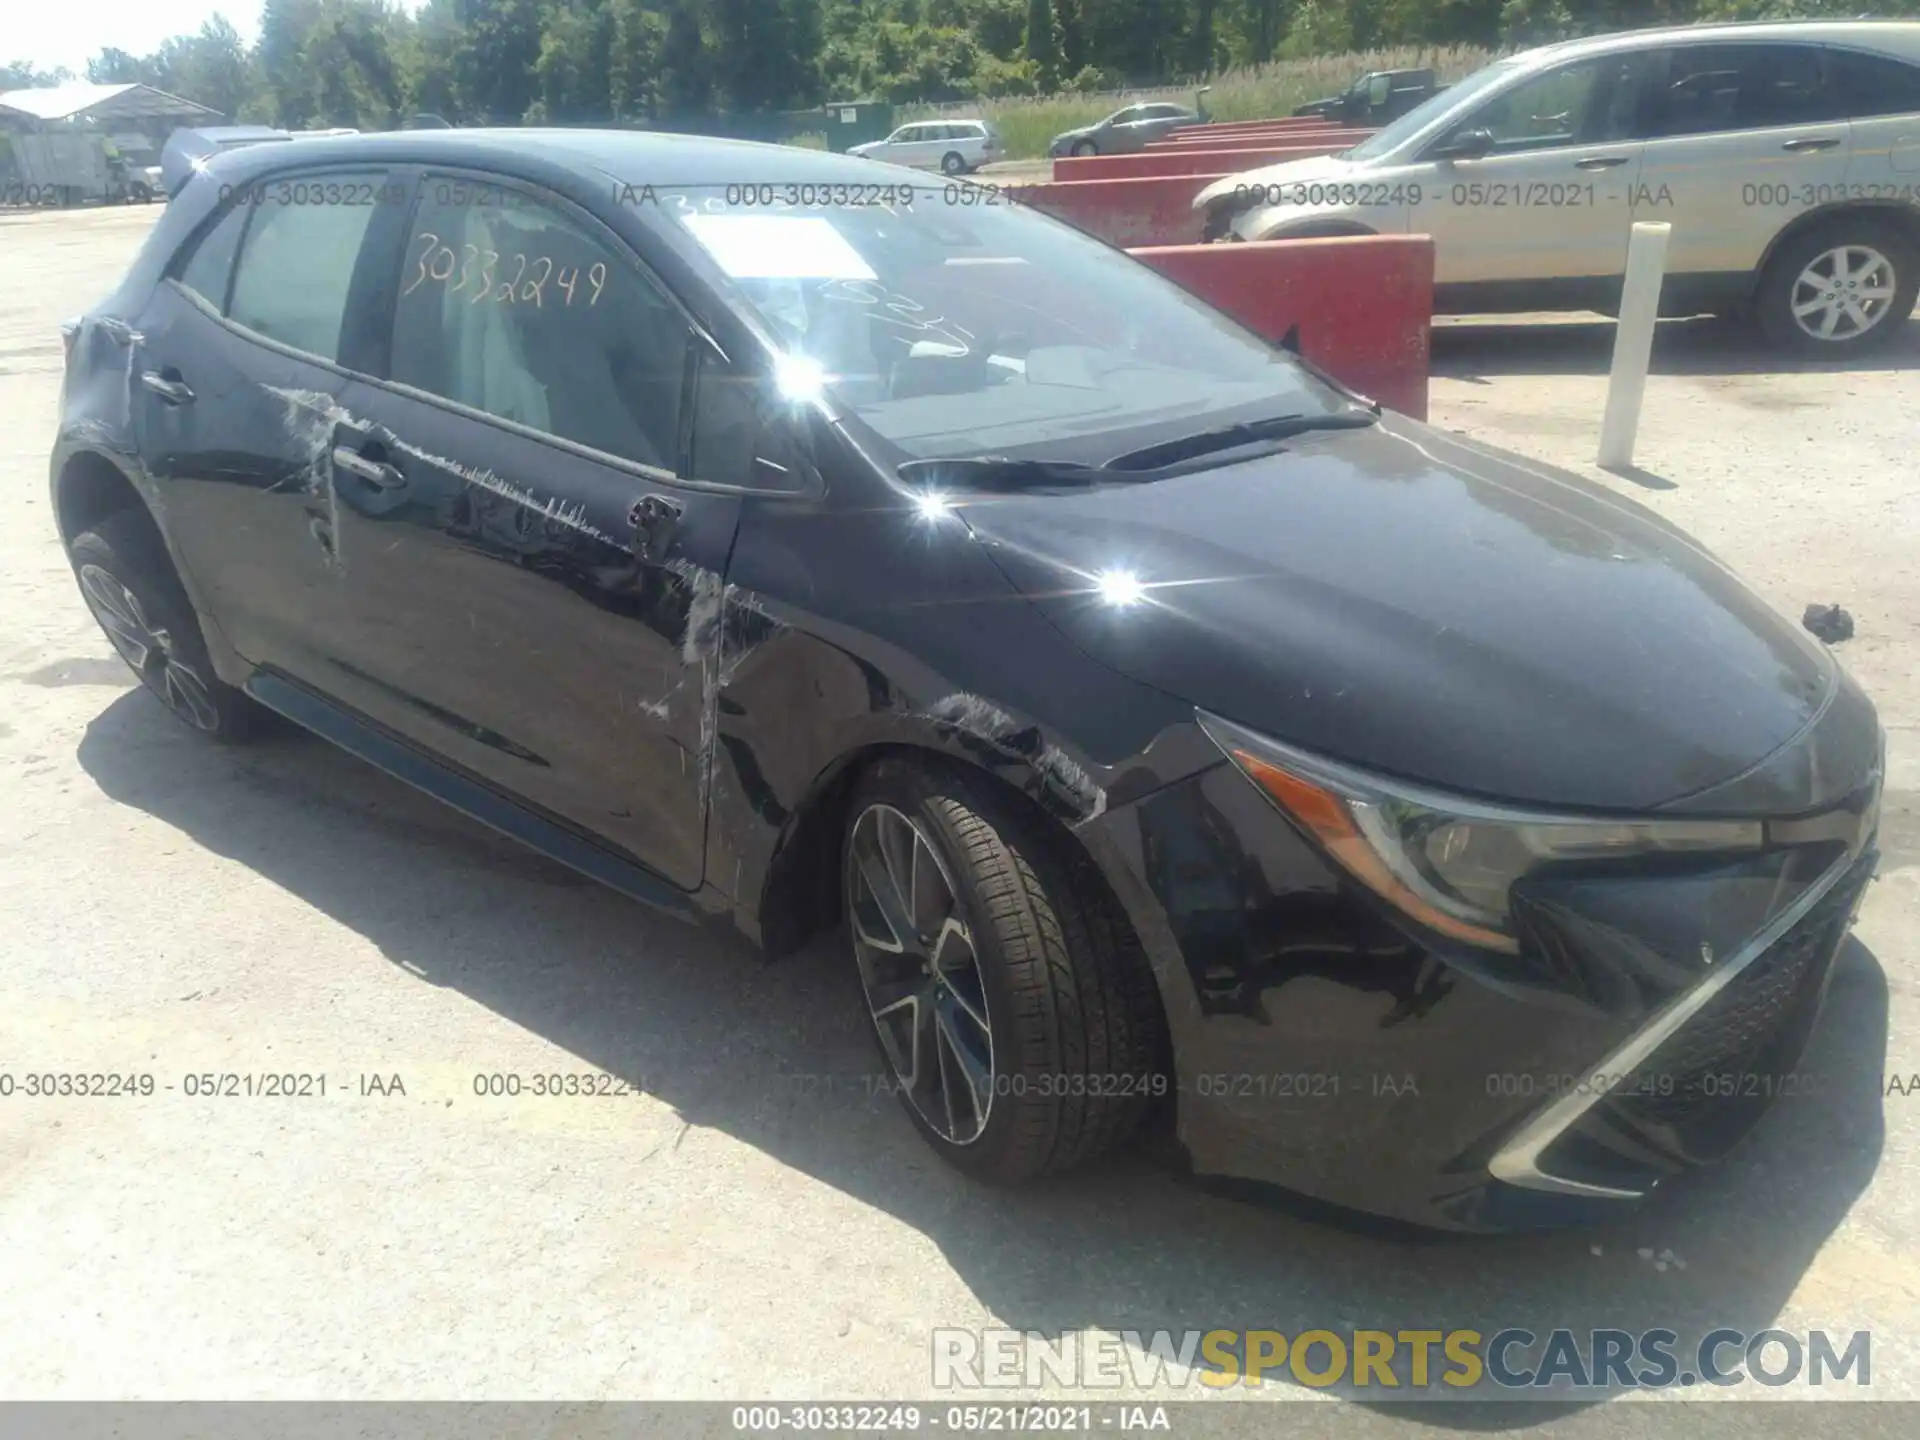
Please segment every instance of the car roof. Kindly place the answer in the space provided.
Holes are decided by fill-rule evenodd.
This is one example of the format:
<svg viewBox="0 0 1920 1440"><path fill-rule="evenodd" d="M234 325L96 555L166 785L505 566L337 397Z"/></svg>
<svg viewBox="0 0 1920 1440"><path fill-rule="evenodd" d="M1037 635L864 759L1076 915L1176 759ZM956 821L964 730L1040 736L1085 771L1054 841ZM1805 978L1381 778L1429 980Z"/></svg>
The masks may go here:
<svg viewBox="0 0 1920 1440"><path fill-rule="evenodd" d="M223 180L243 181L251 173L288 167L362 162L456 166L512 172L515 162L531 160L567 171L598 184L609 180L620 185L668 187L792 181L852 182L873 177L877 164L857 157L798 147L691 135L612 130L541 128L479 128L471 129L429 129L301 139L291 145L251 146L223 153L208 165Z"/></svg>
<svg viewBox="0 0 1920 1440"><path fill-rule="evenodd" d="M1820 44L1860 48L1920 62L1920 22L1893 20L1847 21L1775 21L1659 27L1556 42L1521 52L1514 57L1529 68L1592 56L1632 51L1659 45L1742 42Z"/></svg>

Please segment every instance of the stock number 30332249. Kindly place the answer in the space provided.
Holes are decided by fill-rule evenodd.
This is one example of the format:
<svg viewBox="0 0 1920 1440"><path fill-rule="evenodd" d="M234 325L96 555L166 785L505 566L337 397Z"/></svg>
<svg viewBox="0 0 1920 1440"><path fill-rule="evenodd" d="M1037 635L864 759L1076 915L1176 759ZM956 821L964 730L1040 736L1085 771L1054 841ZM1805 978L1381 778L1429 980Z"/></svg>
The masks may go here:
<svg viewBox="0 0 1920 1440"><path fill-rule="evenodd" d="M505 258L495 251L464 243L457 252L430 231L415 236L415 271L402 292L403 297L428 284L445 286L448 294L468 292L468 304L489 303L547 308L548 286L551 281L554 308L595 307L606 285L609 267L599 260L585 267L558 265L551 256L517 253Z"/></svg>

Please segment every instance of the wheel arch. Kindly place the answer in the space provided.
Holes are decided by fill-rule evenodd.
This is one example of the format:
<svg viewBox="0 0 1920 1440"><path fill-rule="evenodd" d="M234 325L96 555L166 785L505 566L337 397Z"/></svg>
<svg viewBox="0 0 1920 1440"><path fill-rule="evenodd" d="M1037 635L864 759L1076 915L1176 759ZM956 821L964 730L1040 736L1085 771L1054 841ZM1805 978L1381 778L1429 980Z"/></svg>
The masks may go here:
<svg viewBox="0 0 1920 1440"><path fill-rule="evenodd" d="M1027 775L1009 774L1006 763L986 764L960 747L931 737L894 739L859 745L840 754L823 769L783 825L752 912L761 947L770 957L792 953L814 935L838 922L841 914L841 851L850 802L861 778L882 761L899 760L944 766L959 771L971 783L993 792L1058 842L1078 849L1097 870L1099 866L1059 809L1035 797L1046 792L1047 778L1036 769Z"/></svg>
<svg viewBox="0 0 1920 1440"><path fill-rule="evenodd" d="M1262 241L1375 236L1381 232L1357 220L1333 217L1304 219L1297 222L1284 222L1259 236Z"/></svg>
<svg viewBox="0 0 1920 1440"><path fill-rule="evenodd" d="M96 449L78 448L56 457L50 492L56 528L64 549L78 536L112 516L131 511L140 515L151 532L158 551L168 565L194 611L216 676L229 685L240 686L252 668L230 645L209 610L205 595L173 542L157 499L122 463Z"/></svg>
<svg viewBox="0 0 1920 1440"><path fill-rule="evenodd" d="M1767 273L1782 250L1808 233L1837 221L1859 218L1870 218L1892 223L1916 248L1920 248L1920 206L1896 200L1879 201L1853 201L1816 208L1794 218L1773 237L1751 275L1747 286L1749 299L1756 298Z"/></svg>
<svg viewBox="0 0 1920 1440"><path fill-rule="evenodd" d="M52 489L56 524L63 545L70 544L76 535L92 528L111 515L130 509L140 509L159 528L143 495L120 466L95 450L80 450L68 457L59 469Z"/></svg>

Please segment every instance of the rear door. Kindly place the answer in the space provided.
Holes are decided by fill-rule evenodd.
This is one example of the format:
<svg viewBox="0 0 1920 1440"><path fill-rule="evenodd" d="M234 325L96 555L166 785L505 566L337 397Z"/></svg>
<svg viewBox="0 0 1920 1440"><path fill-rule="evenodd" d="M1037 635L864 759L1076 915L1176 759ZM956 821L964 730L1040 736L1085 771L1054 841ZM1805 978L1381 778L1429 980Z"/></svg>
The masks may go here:
<svg viewBox="0 0 1920 1440"><path fill-rule="evenodd" d="M342 574L325 463L327 418L339 401L373 272L362 262L384 215L398 221L388 170L361 166L277 175L233 194L179 254L136 325L140 336L129 358L128 388L137 444L167 506L170 532L223 634L251 662L311 675L330 645L326 615Z"/></svg>
<svg viewBox="0 0 1920 1440"><path fill-rule="evenodd" d="M1920 193L1920 65L1869 52L1828 48L1829 79L1850 122L1851 153L1847 179L1848 198L1889 198L1912 205Z"/></svg>
<svg viewBox="0 0 1920 1440"><path fill-rule="evenodd" d="M350 576L339 663L327 686L366 714L546 812L608 841L684 889L702 880L710 664L740 494L690 482L694 395L708 352L679 303L620 239L583 211L547 192L471 173L428 172L390 274L391 345L379 378L347 385L330 442L342 558Z"/></svg>
<svg viewBox="0 0 1920 1440"><path fill-rule="evenodd" d="M1633 218L1672 221L1666 266L1669 274L1744 276L1758 265L1774 236L1797 214L1821 204L1845 183L1853 145L1844 106L1831 83L1820 46L1746 42L1671 46L1656 53L1656 77L1645 122L1646 140Z"/></svg>

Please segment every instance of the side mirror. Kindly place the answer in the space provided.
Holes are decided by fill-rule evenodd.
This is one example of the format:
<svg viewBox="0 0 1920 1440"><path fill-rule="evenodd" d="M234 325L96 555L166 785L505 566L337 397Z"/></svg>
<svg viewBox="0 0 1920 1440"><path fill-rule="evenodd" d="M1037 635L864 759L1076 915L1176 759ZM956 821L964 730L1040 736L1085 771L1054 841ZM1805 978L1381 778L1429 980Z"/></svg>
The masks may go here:
<svg viewBox="0 0 1920 1440"><path fill-rule="evenodd" d="M694 382L699 387L691 438L696 478L775 491L802 492L817 490L821 482L813 459L815 406L790 385L784 388L774 376L728 366L714 352L701 348Z"/></svg>
<svg viewBox="0 0 1920 1440"><path fill-rule="evenodd" d="M1496 142L1492 132L1482 127L1459 132L1431 152L1434 159L1474 159L1483 157L1495 148Z"/></svg>
<svg viewBox="0 0 1920 1440"><path fill-rule="evenodd" d="M1391 77L1382 73L1371 78L1367 87L1366 100L1369 108L1381 108L1389 102L1391 95Z"/></svg>

